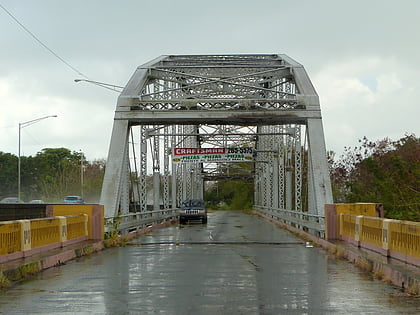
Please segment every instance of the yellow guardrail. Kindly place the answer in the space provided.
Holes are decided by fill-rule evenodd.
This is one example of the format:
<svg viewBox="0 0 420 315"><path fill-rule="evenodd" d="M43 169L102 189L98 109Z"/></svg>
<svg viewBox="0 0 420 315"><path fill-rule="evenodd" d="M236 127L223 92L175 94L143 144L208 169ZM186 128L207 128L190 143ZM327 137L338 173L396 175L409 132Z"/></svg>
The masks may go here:
<svg viewBox="0 0 420 315"><path fill-rule="evenodd" d="M362 222L362 227L360 231L359 238L359 240L367 243L382 247L382 239L383 223L383 219L375 217L365 217L361 218Z"/></svg>
<svg viewBox="0 0 420 315"><path fill-rule="evenodd" d="M346 204L342 203L343 204L337 203L339 204L335 204L337 215L344 213L356 215L361 215L365 216L376 217L377 215L377 209L380 205L381 204L371 203L350 203Z"/></svg>
<svg viewBox="0 0 420 315"><path fill-rule="evenodd" d="M354 237L356 233L356 216L352 215L341 215L340 218L340 234L349 237Z"/></svg>
<svg viewBox="0 0 420 315"><path fill-rule="evenodd" d="M333 240L338 239L338 233L341 228L340 214L349 214L358 216L375 217L383 217L383 205L378 203L340 203L336 204L325 204L325 215L326 238L329 240ZM347 230L351 227L348 226L343 228Z"/></svg>
<svg viewBox="0 0 420 315"><path fill-rule="evenodd" d="M51 205L52 216L68 216L82 214L86 214L88 217L88 239L103 239L104 235L104 205L95 205L85 204L81 205L67 204L59 204L57 205Z"/></svg>
<svg viewBox="0 0 420 315"><path fill-rule="evenodd" d="M87 220L88 219L87 215L72 215L74 216L70 216L66 217L67 241L68 240L69 240L88 235Z"/></svg>
<svg viewBox="0 0 420 315"><path fill-rule="evenodd" d="M30 220L31 242L32 248L46 245L59 242L61 241L61 219L57 218L40 219L36 219Z"/></svg>
<svg viewBox="0 0 420 315"><path fill-rule="evenodd" d="M0 256L27 251L39 247L57 243L61 243L82 237L88 237L88 230L87 226L88 218L87 214L80 214L66 217L56 217L26 220L6 221L0 222Z"/></svg>
<svg viewBox="0 0 420 315"><path fill-rule="evenodd" d="M21 246L22 232L22 225L17 221L5 221L0 223L0 255L4 255L16 252L22 250Z"/></svg>
<svg viewBox="0 0 420 315"><path fill-rule="evenodd" d="M390 236L389 245L389 249L395 251L417 258L420 258L420 222L401 221L391 220L389 230Z"/></svg>
<svg viewBox="0 0 420 315"><path fill-rule="evenodd" d="M363 242L377 247L385 251L391 251L397 253L395 256L402 257L406 255L420 260L420 222L403 221L349 214L342 213L340 216L340 235L345 236L359 242Z"/></svg>

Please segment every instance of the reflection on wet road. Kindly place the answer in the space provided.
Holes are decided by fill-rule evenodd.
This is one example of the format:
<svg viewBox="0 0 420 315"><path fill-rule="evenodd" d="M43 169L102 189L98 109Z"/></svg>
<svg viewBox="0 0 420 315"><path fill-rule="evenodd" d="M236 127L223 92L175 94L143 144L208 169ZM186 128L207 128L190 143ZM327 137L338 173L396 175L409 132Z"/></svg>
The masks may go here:
<svg viewBox="0 0 420 315"><path fill-rule="evenodd" d="M372 278L348 263L331 258L322 249L306 246L302 241L291 234L260 218L239 212L217 212L209 214L209 223L205 225L179 225L156 231L133 240L128 247L111 249L71 262L64 266L49 269L35 278L16 285L0 293L0 313L8 314L247 314L418 314L420 303L418 298L408 297L398 290Z"/></svg>

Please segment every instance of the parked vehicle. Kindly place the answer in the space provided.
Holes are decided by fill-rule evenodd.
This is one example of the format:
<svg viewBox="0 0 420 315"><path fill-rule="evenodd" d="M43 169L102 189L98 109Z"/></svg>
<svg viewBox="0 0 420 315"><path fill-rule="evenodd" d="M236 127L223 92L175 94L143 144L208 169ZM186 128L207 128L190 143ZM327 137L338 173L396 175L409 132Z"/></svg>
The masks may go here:
<svg viewBox="0 0 420 315"><path fill-rule="evenodd" d="M40 199L36 200L32 200L28 203L37 204L42 204L46 203L42 200L38 200Z"/></svg>
<svg viewBox="0 0 420 315"><path fill-rule="evenodd" d="M25 202L16 197L7 197L3 199L0 202L1 203L23 203Z"/></svg>
<svg viewBox="0 0 420 315"><path fill-rule="evenodd" d="M82 198L81 196L66 196L64 199L64 203L69 204L85 204L85 202Z"/></svg>
<svg viewBox="0 0 420 315"><path fill-rule="evenodd" d="M179 220L180 224L183 224L190 220L200 220L203 224L207 223L207 210L203 199L189 199L182 202L181 208L179 212Z"/></svg>

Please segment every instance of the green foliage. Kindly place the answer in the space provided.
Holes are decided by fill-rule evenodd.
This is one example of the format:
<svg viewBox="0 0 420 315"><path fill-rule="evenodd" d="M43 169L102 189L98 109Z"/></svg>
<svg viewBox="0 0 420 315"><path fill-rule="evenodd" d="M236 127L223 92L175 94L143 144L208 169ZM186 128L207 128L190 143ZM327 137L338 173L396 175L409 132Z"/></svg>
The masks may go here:
<svg viewBox="0 0 420 315"><path fill-rule="evenodd" d="M253 182L243 181L236 180L238 181L228 181L218 182L211 186L205 193L205 199L208 206L213 209L223 209L244 210L248 210L252 208L253 202Z"/></svg>
<svg viewBox="0 0 420 315"><path fill-rule="evenodd" d="M46 148L37 153L35 157L21 157L21 187L22 199L28 201L32 199L42 199L49 202L62 202L64 196L69 195L80 195L82 190L81 181L81 171L83 165L83 181L84 199L90 202L98 202L100 194L105 166L105 161L102 160L91 162L86 161L82 152L72 152L65 148ZM17 196L17 167L18 161L17 157L11 154L0 152L0 168L2 171L0 174L0 197Z"/></svg>
<svg viewBox="0 0 420 315"><path fill-rule="evenodd" d="M106 160L96 160L91 162L84 162L84 198L91 202L99 202L100 195L104 176Z"/></svg>
<svg viewBox="0 0 420 315"><path fill-rule="evenodd" d="M334 163L331 170L331 175L335 202L374 202L383 204L386 213L386 217L403 220L420 221L420 144L419 139L414 135L408 135L396 141L385 139L373 143L366 138L360 141L361 145L353 149L347 148L345 153L338 162Z"/></svg>
<svg viewBox="0 0 420 315"><path fill-rule="evenodd" d="M35 158L38 163L39 184L43 194L48 199L52 199L54 195L59 195L61 200L63 195L81 195L81 154L77 152L71 152L70 150L63 148L59 148L57 149L44 149L40 152L38 152Z"/></svg>
<svg viewBox="0 0 420 315"><path fill-rule="evenodd" d="M0 270L0 288L4 288L10 285L10 281L4 274L2 270Z"/></svg>
<svg viewBox="0 0 420 315"><path fill-rule="evenodd" d="M116 217L114 217L113 220L110 220L106 222L106 226L108 230L109 231L105 233L105 239L114 239L114 240L118 239L119 235L119 229L122 219L121 215Z"/></svg>
<svg viewBox="0 0 420 315"><path fill-rule="evenodd" d="M128 236L124 236L120 235L120 227L122 219L120 215L116 217L111 221L111 220L106 223L106 225L108 228L108 232L105 233L104 245L106 248L113 247L119 247L117 246L123 247L127 245L129 240Z"/></svg>
<svg viewBox="0 0 420 315"><path fill-rule="evenodd" d="M10 196L16 196L18 188L17 178L18 166L18 158L10 153L6 153L0 152L0 197L2 198Z"/></svg>
<svg viewBox="0 0 420 315"><path fill-rule="evenodd" d="M225 181L214 182L207 186L204 198L208 207L212 209L219 210L229 209L236 210L249 210L252 208L254 195L254 182L251 180L229 180ZM244 179L251 174L254 168L254 163L245 162L241 163L230 163L223 172L239 177L244 176Z"/></svg>

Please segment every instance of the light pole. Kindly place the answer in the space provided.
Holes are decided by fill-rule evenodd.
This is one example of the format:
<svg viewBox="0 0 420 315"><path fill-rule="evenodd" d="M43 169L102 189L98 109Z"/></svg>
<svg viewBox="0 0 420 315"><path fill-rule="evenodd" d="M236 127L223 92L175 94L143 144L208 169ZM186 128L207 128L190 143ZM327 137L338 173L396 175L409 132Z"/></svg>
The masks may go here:
<svg viewBox="0 0 420 315"><path fill-rule="evenodd" d="M29 126L42 120L45 119L52 117L57 117L57 115L50 115L42 117L39 118L24 122L19 123L18 145L18 195L18 199L20 199L21 191L21 129L25 127Z"/></svg>
<svg viewBox="0 0 420 315"><path fill-rule="evenodd" d="M121 92L121 91L124 87L116 85L106 83L97 81L90 80L84 79L76 79L73 81L77 83L80 82L85 82L100 86L101 87L117 92Z"/></svg>

